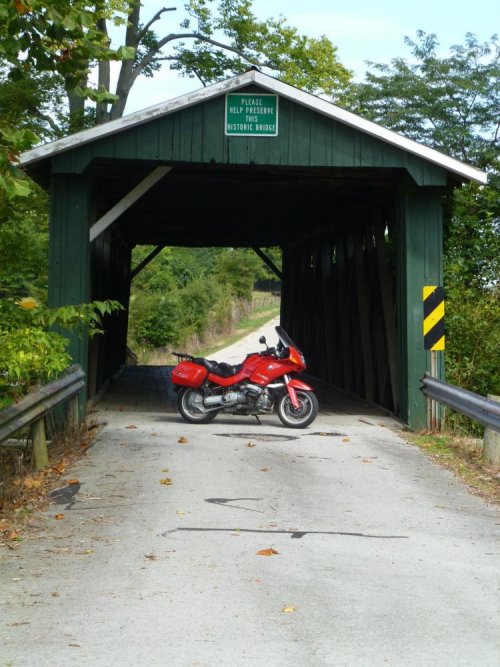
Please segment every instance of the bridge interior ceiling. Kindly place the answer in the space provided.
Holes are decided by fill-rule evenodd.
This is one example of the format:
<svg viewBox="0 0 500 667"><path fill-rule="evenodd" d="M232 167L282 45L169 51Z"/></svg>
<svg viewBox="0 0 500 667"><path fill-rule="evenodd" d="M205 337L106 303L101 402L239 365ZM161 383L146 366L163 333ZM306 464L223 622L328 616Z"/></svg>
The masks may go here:
<svg viewBox="0 0 500 667"><path fill-rule="evenodd" d="M122 215L115 225L124 240L132 246L137 244L194 246L266 246L279 245L304 236L305 231L334 224L337 219L362 202L367 206L385 206L393 196L399 182L405 179L405 172L394 169L310 169L248 166L242 167L202 166L198 167L180 165L175 167ZM120 169L103 161L93 166L93 193L97 217L101 216L123 197L152 170L152 166L120 165Z"/></svg>

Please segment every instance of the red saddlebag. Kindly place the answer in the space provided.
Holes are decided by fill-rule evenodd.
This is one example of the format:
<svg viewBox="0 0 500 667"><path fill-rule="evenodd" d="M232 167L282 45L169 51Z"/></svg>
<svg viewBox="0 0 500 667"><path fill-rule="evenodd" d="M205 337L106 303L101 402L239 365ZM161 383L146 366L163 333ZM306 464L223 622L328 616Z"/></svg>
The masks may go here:
<svg viewBox="0 0 500 667"><path fill-rule="evenodd" d="M174 384L185 386L193 388L198 388L203 383L209 372L202 366L189 361L182 361L173 369L171 379Z"/></svg>

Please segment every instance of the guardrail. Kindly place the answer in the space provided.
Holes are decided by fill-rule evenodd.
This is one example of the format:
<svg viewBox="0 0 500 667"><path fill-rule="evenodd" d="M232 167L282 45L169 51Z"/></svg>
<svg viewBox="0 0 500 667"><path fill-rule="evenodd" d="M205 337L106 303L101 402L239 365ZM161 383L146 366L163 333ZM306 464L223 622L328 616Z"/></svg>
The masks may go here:
<svg viewBox="0 0 500 667"><path fill-rule="evenodd" d="M441 381L429 375L424 375L421 379L422 385L421 390L425 396L482 423L486 426L500 433L500 403L483 397L475 393L469 391Z"/></svg>
<svg viewBox="0 0 500 667"><path fill-rule="evenodd" d="M0 411L0 447L9 438L18 431L30 425L35 469L39 470L48 464L48 455L45 428L45 417L51 410L69 400L67 428L74 428L79 424L78 411L78 395L85 386L85 374L79 366L72 366L67 371L65 376L46 385L26 396L17 403Z"/></svg>

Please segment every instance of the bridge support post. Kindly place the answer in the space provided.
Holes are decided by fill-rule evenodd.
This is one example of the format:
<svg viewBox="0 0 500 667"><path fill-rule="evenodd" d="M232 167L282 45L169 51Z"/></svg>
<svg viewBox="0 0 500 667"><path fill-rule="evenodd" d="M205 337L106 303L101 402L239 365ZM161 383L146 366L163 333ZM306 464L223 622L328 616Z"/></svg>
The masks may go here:
<svg viewBox="0 0 500 667"><path fill-rule="evenodd" d="M419 381L429 367L430 359L424 345L422 330L422 289L424 285L443 285L442 201L443 188L439 187L414 188L401 194L399 205L398 283L398 318L401 378L401 417L415 430L425 429L427 424L427 413L425 400L419 389ZM438 379L443 379L444 369L442 359L437 359L435 374Z"/></svg>
<svg viewBox="0 0 500 667"><path fill-rule="evenodd" d="M51 209L50 228L49 281L48 300L51 307L79 304L89 302L90 298L90 244L89 239L91 191L89 181L85 175L78 174L56 173L51 176ZM88 365L88 337L83 334L65 332L69 341L68 350L74 363L79 364L86 372ZM79 405L80 411L79 417L81 422L85 413L86 401L86 393L84 389Z"/></svg>

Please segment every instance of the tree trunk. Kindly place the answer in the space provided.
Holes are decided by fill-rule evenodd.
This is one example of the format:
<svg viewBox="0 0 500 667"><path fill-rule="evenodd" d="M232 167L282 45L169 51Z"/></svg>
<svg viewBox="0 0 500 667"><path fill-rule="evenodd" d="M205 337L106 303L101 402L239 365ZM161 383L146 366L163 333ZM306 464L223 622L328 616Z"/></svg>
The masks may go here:
<svg viewBox="0 0 500 667"><path fill-rule="evenodd" d="M80 95L78 95L72 90L68 90L66 87L66 93L68 98L69 108L69 126L70 134L81 130L84 126L85 102L84 98ZM81 88L85 88L87 84L87 79L80 81Z"/></svg>
<svg viewBox="0 0 500 667"><path fill-rule="evenodd" d="M128 97L128 96L134 80L133 72L134 68L134 59L121 60L120 71L115 94L120 98L113 103L108 117L112 120L122 117ZM125 45L136 49L138 44L140 13L141 6L139 0L129 0L129 10L127 28L126 32Z"/></svg>
<svg viewBox="0 0 500 667"><path fill-rule="evenodd" d="M110 91L110 62L106 60L98 63L98 87L99 91ZM108 108L109 103L105 102L96 102L96 125L102 124L110 120L110 115ZM97 21L97 28L106 35L108 35L106 20L102 18Z"/></svg>

